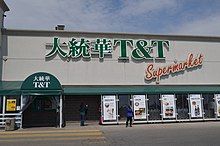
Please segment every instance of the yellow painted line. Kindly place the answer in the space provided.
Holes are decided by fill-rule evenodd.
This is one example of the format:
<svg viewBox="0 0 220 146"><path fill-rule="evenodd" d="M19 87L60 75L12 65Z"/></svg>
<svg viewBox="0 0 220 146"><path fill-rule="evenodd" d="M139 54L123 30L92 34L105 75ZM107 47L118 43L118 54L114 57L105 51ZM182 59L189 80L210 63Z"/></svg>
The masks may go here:
<svg viewBox="0 0 220 146"><path fill-rule="evenodd" d="M53 138L43 138L27 139L0 139L0 142L6 142L10 143L11 141L11 143L16 142L31 141L59 141L70 140L68 141L74 140L105 140L105 137L101 137L103 136L99 137L69 137ZM100 141L96 141L98 142ZM103 142L105 141L101 141Z"/></svg>
<svg viewBox="0 0 220 146"><path fill-rule="evenodd" d="M101 132L93 132L91 133L43 133L27 134L22 134L16 135L18 134L10 135L0 135L0 138L14 138L27 137L25 138L32 137L61 137L70 136L68 137L73 136L99 136L104 134Z"/></svg>
<svg viewBox="0 0 220 146"><path fill-rule="evenodd" d="M55 133L59 132L60 134L60 132L71 133L71 132L76 133L80 133L95 132L100 132L100 130L50 130L50 131L45 130L43 131L6 131L0 132L0 135L11 134L23 134L24 132L24 134L28 133L26 134L30 133L28 134L41 133Z"/></svg>

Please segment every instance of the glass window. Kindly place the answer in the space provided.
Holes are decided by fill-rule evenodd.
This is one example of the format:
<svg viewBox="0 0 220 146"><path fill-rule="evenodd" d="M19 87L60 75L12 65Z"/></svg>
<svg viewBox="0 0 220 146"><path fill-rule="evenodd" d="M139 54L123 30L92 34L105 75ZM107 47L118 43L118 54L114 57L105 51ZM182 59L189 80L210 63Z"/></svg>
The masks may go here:
<svg viewBox="0 0 220 146"><path fill-rule="evenodd" d="M131 105L131 101L130 100L131 96L129 95L118 95L119 101L118 110L119 116L119 120L125 120L126 118L126 107L127 105Z"/></svg>
<svg viewBox="0 0 220 146"><path fill-rule="evenodd" d="M177 98L176 102L177 114L178 112L177 118L180 119L189 119L189 113L188 115L189 111L188 100L187 101L188 95L186 94L176 94L176 98Z"/></svg>
<svg viewBox="0 0 220 146"><path fill-rule="evenodd" d="M207 118L215 118L215 104L214 95L212 94L202 94L203 100L204 111L205 113L204 117Z"/></svg>
<svg viewBox="0 0 220 146"><path fill-rule="evenodd" d="M33 101L32 106L32 110L35 111L41 111L52 110L53 108L52 109L53 106L52 99L48 97L38 97Z"/></svg>
<svg viewBox="0 0 220 146"><path fill-rule="evenodd" d="M156 95L147 95L148 100L149 98L148 103L148 108L149 120L160 120L161 118L161 114L160 116L161 112L161 103L159 99L160 99L160 95L158 94L154 94Z"/></svg>

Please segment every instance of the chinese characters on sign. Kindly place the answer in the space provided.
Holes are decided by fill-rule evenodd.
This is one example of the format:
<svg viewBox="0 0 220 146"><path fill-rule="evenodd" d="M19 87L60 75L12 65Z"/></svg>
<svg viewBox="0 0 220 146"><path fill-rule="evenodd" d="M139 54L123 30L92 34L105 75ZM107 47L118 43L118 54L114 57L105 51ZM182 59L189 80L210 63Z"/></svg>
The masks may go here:
<svg viewBox="0 0 220 146"><path fill-rule="evenodd" d="M33 82L34 88L48 88L50 84L50 76L35 76Z"/></svg>
<svg viewBox="0 0 220 146"><path fill-rule="evenodd" d="M118 59L129 59L128 54L131 54L131 58L135 60L152 60L161 59L165 60L166 52L170 50L170 41L164 40L146 40L142 39L138 40L126 39L116 39L96 38L95 40L91 40L83 38L71 38L68 42L64 42L60 43L60 39L57 37L53 37L53 45L50 50L46 55L46 59L57 55L67 60L68 62L71 58L74 59L81 58L90 59L98 56L99 59L103 59L107 55L112 55L114 47L114 50L118 48L120 53ZM169 65L163 67L155 68L154 64L150 63L145 70L145 80L149 81L155 79L156 83L159 83L161 77L167 75L176 73L200 66L203 64L204 56L202 53L195 57L194 55L190 53L185 61L179 62L174 62L173 64ZM36 86L47 86L48 83L43 84L36 83ZM66 44L65 49L61 47L65 46L62 44Z"/></svg>
<svg viewBox="0 0 220 146"><path fill-rule="evenodd" d="M57 54L61 57L64 58L80 58L78 57L87 58L91 58L93 54L94 55L98 55L99 59L103 59L106 55L112 55L113 47L117 48L118 46L120 51L119 59L128 59L127 50L128 52L128 46L132 46L131 54L132 58L137 60L146 59L165 59L164 50L164 48L168 48L166 49L169 50L169 41L165 41L159 40L158 41L154 40L146 41L148 40L136 40L138 41L130 40L114 40L103 38L98 38L94 41L91 41L84 38L80 38L78 39L72 38L70 41L66 42L68 43L64 42L63 43L67 44L68 51L64 50L61 46L59 37L55 37L54 39L53 37L53 45L50 52L46 54L46 58L52 57L53 56ZM155 49L157 53L155 57L152 53L154 48Z"/></svg>
<svg viewBox="0 0 220 146"><path fill-rule="evenodd" d="M67 46L69 50L70 51L66 52L61 48L60 43L60 39L58 38L54 38L53 41L53 46L51 52L49 52L46 56L47 58L52 56L56 54L59 54L61 57L66 58L77 58L81 57L86 58L91 58L91 55L96 54L97 56L98 54L100 59L103 59L105 54L112 54L112 45L110 40L106 39L97 39L95 43L96 44L94 44L88 40L82 38L79 40L75 40L77 39L73 38L69 41Z"/></svg>

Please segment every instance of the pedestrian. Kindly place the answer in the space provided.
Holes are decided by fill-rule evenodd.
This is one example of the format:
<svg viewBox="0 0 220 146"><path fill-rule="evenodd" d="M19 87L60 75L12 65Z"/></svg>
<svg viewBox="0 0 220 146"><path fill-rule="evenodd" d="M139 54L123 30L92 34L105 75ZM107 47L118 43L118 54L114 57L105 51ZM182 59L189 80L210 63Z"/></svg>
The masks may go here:
<svg viewBox="0 0 220 146"><path fill-rule="evenodd" d="M88 109L88 105L86 103L85 108L85 120L89 120L87 118Z"/></svg>
<svg viewBox="0 0 220 146"><path fill-rule="evenodd" d="M86 108L83 102L82 104L81 102L79 111L80 113L80 126L85 126L85 120Z"/></svg>
<svg viewBox="0 0 220 146"><path fill-rule="evenodd" d="M128 127L128 121L130 125L130 127L132 127L132 123L133 117L134 114L132 109L130 105L128 105L126 109L126 114L127 118L126 123L126 127Z"/></svg>

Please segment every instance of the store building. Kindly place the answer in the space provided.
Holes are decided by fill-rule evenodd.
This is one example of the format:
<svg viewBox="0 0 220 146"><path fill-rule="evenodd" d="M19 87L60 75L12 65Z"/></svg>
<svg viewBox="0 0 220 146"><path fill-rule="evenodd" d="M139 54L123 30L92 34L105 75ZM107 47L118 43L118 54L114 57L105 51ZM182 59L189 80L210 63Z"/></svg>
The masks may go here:
<svg viewBox="0 0 220 146"><path fill-rule="evenodd" d="M125 117L125 107L130 104L134 110L134 122L139 123L165 122L219 120L220 114L220 80L219 76L220 68L220 61L219 57L220 51L220 37L165 35L131 34L121 33L72 32L72 31L59 30L59 25L56 30L18 30L2 28L1 35L1 54L0 115L0 122L3 126L6 118L15 117L17 125L21 127L44 126L57 126L57 123L61 127L65 125L65 121L79 121L79 107L82 102L89 105L87 120L97 120L97 123L101 117L102 124L117 124L124 121ZM2 12L9 10L5 3L1 3Z"/></svg>

